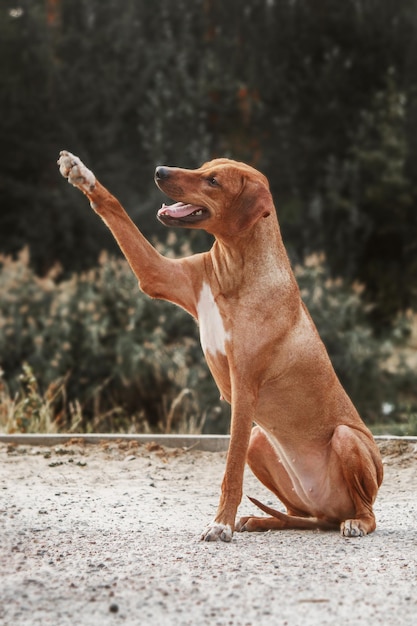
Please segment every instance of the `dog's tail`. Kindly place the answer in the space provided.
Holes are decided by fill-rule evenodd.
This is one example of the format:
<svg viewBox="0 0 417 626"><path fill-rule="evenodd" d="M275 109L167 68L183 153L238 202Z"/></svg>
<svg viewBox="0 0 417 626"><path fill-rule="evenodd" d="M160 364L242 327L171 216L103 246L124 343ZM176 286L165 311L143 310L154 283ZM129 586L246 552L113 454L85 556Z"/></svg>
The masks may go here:
<svg viewBox="0 0 417 626"><path fill-rule="evenodd" d="M318 518L295 516L289 515L276 510L262 503L256 499L248 496L249 500L264 512L277 520L277 528L286 529L309 529L332 530L339 529L340 523Z"/></svg>

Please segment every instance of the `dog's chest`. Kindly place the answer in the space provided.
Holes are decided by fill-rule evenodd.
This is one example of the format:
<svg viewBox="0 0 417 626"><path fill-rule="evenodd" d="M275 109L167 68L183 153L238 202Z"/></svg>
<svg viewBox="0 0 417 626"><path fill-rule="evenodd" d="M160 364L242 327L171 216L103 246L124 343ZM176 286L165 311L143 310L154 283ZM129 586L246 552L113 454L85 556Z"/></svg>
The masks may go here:
<svg viewBox="0 0 417 626"><path fill-rule="evenodd" d="M202 286L197 306L197 310L200 334L200 340L204 353L213 356L217 354L226 355L226 342L231 339L231 333L226 331L224 324L219 308L215 300L209 284L205 282Z"/></svg>

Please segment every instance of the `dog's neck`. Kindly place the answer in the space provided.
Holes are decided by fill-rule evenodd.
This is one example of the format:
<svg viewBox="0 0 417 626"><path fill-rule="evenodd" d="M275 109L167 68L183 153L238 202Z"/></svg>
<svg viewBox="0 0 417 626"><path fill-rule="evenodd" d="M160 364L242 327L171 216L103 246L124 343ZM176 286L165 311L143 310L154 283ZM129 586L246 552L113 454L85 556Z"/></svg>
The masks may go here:
<svg viewBox="0 0 417 626"><path fill-rule="evenodd" d="M277 218L275 212L265 218L260 218L254 226L246 231L232 237L217 237L213 246L209 253L220 290L224 295L230 294L237 289L242 290L242 283L251 288L252 281L256 282L258 291L261 282L267 290L269 285L281 284L287 288L295 282L290 263L283 243ZM237 279L240 284L235 284Z"/></svg>

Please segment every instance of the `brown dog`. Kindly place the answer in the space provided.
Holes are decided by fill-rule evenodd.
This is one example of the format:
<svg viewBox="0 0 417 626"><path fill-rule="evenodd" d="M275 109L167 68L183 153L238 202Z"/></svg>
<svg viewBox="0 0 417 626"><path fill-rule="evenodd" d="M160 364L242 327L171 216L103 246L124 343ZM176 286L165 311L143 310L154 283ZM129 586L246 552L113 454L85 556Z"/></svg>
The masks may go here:
<svg viewBox="0 0 417 626"><path fill-rule="evenodd" d="M226 159L216 159L195 170L158 166L155 176L157 186L177 203L159 209L158 218L165 225L204 229L215 236L211 251L182 259L168 259L160 255L143 236L118 202L77 158L67 152L62 152L59 161L61 173L86 194L95 210L111 230L139 281L140 288L151 297L166 299L182 307L198 320L202 347L209 366L222 395L232 405L231 436L220 500L215 520L204 531L201 539L230 541L235 527L236 512L241 499L244 467L247 460L254 474L285 504L287 515L253 501L271 517L244 517L236 525L237 530L255 531L274 529L329 529L339 527L345 537L361 536L373 531L376 525L372 507L383 475L379 452L371 434L362 421L336 376L324 346L302 301L283 243L267 179L252 167Z"/></svg>

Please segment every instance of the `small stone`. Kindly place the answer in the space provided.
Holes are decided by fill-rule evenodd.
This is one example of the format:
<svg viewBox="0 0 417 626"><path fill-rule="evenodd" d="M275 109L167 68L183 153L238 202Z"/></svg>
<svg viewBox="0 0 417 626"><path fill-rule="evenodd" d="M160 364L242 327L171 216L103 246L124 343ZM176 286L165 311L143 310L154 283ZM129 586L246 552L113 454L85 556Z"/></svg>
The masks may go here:
<svg viewBox="0 0 417 626"><path fill-rule="evenodd" d="M118 604L114 603L111 603L109 607L109 612L113 613L117 613L119 611L119 607Z"/></svg>

